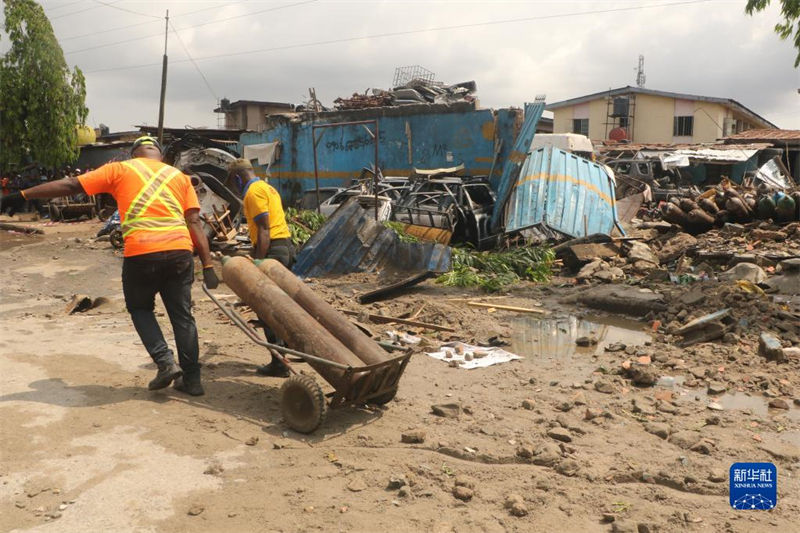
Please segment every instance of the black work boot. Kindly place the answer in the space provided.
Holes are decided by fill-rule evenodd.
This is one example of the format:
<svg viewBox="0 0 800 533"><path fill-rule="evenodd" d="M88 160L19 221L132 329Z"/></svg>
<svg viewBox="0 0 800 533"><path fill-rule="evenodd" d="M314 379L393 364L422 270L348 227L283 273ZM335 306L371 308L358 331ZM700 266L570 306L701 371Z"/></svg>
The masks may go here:
<svg viewBox="0 0 800 533"><path fill-rule="evenodd" d="M181 369L173 362L158 364L158 372L154 379L149 382L148 387L149 390L159 390L168 387L175 379L180 377L182 373Z"/></svg>
<svg viewBox="0 0 800 533"><path fill-rule="evenodd" d="M194 396L200 396L204 395L204 390L201 381L200 373L198 371L197 373L185 374L177 379L175 381L173 386L175 390Z"/></svg>
<svg viewBox="0 0 800 533"><path fill-rule="evenodd" d="M280 360L274 357L273 357L270 363L256 368L256 373L263 376L278 377L284 378L289 376L290 374L288 367Z"/></svg>

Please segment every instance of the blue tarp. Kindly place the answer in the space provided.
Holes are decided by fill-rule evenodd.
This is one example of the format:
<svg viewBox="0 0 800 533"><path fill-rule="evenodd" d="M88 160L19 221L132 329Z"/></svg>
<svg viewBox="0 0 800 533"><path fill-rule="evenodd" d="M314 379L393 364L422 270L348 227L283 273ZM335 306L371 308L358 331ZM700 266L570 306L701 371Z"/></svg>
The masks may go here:
<svg viewBox="0 0 800 533"><path fill-rule="evenodd" d="M574 238L598 233L611 234L616 223L615 191L614 182L604 166L559 149L549 146L534 150L526 157L505 207L505 232L511 232L542 225Z"/></svg>
<svg viewBox="0 0 800 533"><path fill-rule="evenodd" d="M428 271L438 273L450 271L451 261L451 248L437 243L413 243L401 242L394 231L375 221L373 212L360 206L356 200L351 200L334 214L319 231L314 234L299 253L292 271L300 277L318 277L330 274L342 274L358 272L389 271L399 273L412 273Z"/></svg>

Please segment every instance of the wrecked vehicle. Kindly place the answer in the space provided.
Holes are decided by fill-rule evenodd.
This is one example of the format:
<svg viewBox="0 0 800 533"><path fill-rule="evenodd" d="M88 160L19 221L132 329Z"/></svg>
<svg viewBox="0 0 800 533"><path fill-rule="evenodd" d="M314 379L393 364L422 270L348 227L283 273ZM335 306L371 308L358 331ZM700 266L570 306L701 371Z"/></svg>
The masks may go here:
<svg viewBox="0 0 800 533"><path fill-rule="evenodd" d="M392 215L393 220L411 225L435 228L450 232L450 242L467 242L481 249L494 243L495 239L490 230L491 216L495 201L495 195L485 178L448 176L433 178L416 178L408 189L396 203Z"/></svg>
<svg viewBox="0 0 800 533"><path fill-rule="evenodd" d="M644 192L649 187L652 199L657 201L666 200L671 196L688 194L684 190L692 188L691 181L683 178L678 169L664 169L659 161L640 158L633 159L615 159L605 163L614 173L616 181L616 199L625 198L634 194ZM693 189L689 194L697 191Z"/></svg>
<svg viewBox="0 0 800 533"><path fill-rule="evenodd" d="M368 167L364 167L355 180L355 184L346 188L340 187L320 187L319 192L319 212L327 217L331 216L352 197L361 197L361 203L366 207L374 204L375 191L373 170ZM378 168L378 184L377 184L379 200L386 208L384 218L388 216L390 204L397 203L408 188L409 178L401 177L384 177ZM317 189L310 189L305 191L299 204L300 209L317 210Z"/></svg>
<svg viewBox="0 0 800 533"><path fill-rule="evenodd" d="M242 207L241 200L226 185L229 164L238 157L237 153L227 146L195 135L187 135L171 143L165 148L164 161L190 176L201 206L200 213L206 234L213 248L223 247L236 236L239 223L239 214Z"/></svg>

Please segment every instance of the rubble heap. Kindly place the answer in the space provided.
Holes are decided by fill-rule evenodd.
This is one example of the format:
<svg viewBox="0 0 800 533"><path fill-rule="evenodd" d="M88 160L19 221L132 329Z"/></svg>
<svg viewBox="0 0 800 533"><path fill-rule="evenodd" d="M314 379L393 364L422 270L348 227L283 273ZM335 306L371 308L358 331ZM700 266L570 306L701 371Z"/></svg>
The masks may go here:
<svg viewBox="0 0 800 533"><path fill-rule="evenodd" d="M349 98L338 98L334 100L335 108L339 110L346 110L393 106L431 103L444 104L462 101L467 102L475 101L473 94L477 88L476 83L472 81L446 86L437 82L416 79L390 90L374 89L367 90L364 94L355 93Z"/></svg>

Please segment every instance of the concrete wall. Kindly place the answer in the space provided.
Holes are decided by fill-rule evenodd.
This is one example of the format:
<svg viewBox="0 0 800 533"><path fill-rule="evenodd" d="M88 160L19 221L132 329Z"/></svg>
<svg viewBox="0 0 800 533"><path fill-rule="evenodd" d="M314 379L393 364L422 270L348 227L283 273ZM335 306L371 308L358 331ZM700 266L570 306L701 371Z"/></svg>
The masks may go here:
<svg viewBox="0 0 800 533"><path fill-rule="evenodd" d="M285 113L289 110L284 107L278 107L263 105L251 104L237 106L229 112L225 114L225 128L230 129L244 129L252 131L262 131L266 124L266 115Z"/></svg>
<svg viewBox="0 0 800 533"><path fill-rule="evenodd" d="M719 104L699 101L695 102L694 123L694 129L693 142L712 142L722 137L723 132L722 130L726 108Z"/></svg>
<svg viewBox="0 0 800 533"><path fill-rule="evenodd" d="M628 129L634 143L692 143L713 142L723 136L723 126L725 117L743 120L745 127L754 127L743 116L736 114L729 108L721 104L702 101L689 101L692 111L685 111L685 101L661 96L642 94L637 94L629 96L635 104L632 108L633 112L632 127ZM585 109L588 105L589 137L594 140L602 140L607 138L607 134L614 126L604 124L613 120L607 116L609 110L606 99L602 97L590 102L574 106L567 106L553 110L555 134L572 132L574 118L584 118L587 114ZM690 114L694 117L693 136L673 137L674 118L677 110L678 115Z"/></svg>
<svg viewBox="0 0 800 533"><path fill-rule="evenodd" d="M503 140L503 150L492 177L496 181L502 172L502 163L511 149L522 118L520 109L476 110L471 104L431 105L418 105L323 113L312 115L277 115L268 117L264 132L241 134L239 148L245 145L281 141L281 156L271 169L270 183L278 189L285 202L291 205L301 196L302 191L315 188L312 142L312 123L318 124L378 119L379 124L379 164L385 176L408 176L412 168L434 168L455 166L464 163L468 175L488 175L492 164L495 133ZM371 138L362 125L317 129L320 186L344 186L357 176L362 168L374 164L374 146ZM259 168L258 173L265 176L265 168Z"/></svg>
<svg viewBox="0 0 800 533"><path fill-rule="evenodd" d="M674 99L642 94L636 94L633 122L633 142L642 143L673 143L673 125L675 113L675 103Z"/></svg>

